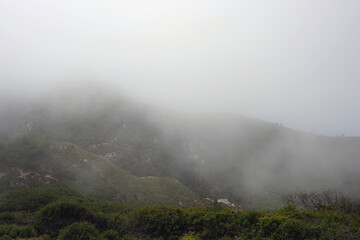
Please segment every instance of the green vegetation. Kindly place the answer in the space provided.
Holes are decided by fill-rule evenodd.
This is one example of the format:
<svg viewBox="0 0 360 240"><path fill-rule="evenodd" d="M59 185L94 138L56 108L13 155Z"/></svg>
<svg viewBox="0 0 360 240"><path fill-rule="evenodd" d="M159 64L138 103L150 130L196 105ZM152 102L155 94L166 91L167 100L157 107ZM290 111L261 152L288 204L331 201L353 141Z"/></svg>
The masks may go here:
<svg viewBox="0 0 360 240"><path fill-rule="evenodd" d="M56 189L60 192L74 193L66 198L55 199L52 203L44 205L38 209L42 201L35 202L36 208L28 204L29 209L21 208L21 211L9 201L3 203L2 208L8 210L0 212L0 239L27 238L40 236L44 239L90 239L113 240L136 239L179 239L186 240L219 239L227 240L232 239L244 240L248 239L301 240L306 239L310 240L317 239L360 239L360 214L327 206L317 209L300 209L292 205L288 205L275 211L262 212L258 211L243 212L219 206L186 208L157 205L142 207L141 208L114 202L96 201L83 197L79 193L63 187L54 188L53 195ZM31 196L32 189L19 188L15 191L17 196ZM40 186L33 189L34 193L42 191ZM27 221L23 220L26 215Z"/></svg>
<svg viewBox="0 0 360 240"><path fill-rule="evenodd" d="M178 205L179 201L188 206L193 205L196 199L201 204L201 198L173 178L165 177L151 177L145 178L133 176L107 159L100 157L82 149L76 145L66 142L39 140L26 138L12 142L3 143L4 148L0 148L0 210L22 210L22 208L37 210L41 206L60 198L66 198L70 195L74 196L77 194L64 189L52 189L54 185L68 187L88 197L104 201L111 201L116 200L125 203L140 205L162 204L171 205ZM17 188L35 187L39 185L43 185L35 191L27 192L22 191L17 192ZM11 201L13 206L7 204L8 209L2 209L3 201ZM13 208L16 204L18 209ZM43 186L48 184L48 188ZM34 205L35 201L39 205ZM22 201L21 205L18 201Z"/></svg>
<svg viewBox="0 0 360 240"><path fill-rule="evenodd" d="M82 103L70 100L66 105L61 104L30 113L12 130L0 135L0 239L36 238L45 240L68 239L131 240L145 239L170 240L180 239L185 240L217 239L226 240L273 239L277 240L318 239L360 239L360 203L340 194L331 192L290 194L286 198L288 206L276 210L281 204L281 195L296 189L318 189L335 183L349 193L358 194L358 174L349 165L342 171L328 171L314 178L303 176L315 176L320 168L339 169L339 159L356 159L359 154L358 139L316 137L269 124L230 116L167 116L130 103L119 104L117 100L104 102L95 95ZM272 209L272 211L241 211L225 207L215 200L225 198L248 209ZM295 167L303 161L313 167L304 175ZM329 165L310 165L318 159L327 159Z"/></svg>
<svg viewBox="0 0 360 240"><path fill-rule="evenodd" d="M0 211L21 211L25 210L30 211L34 211L38 210L45 205L58 200L80 199L84 197L76 191L63 186L55 185L49 185L41 184L43 185L38 185L32 188L20 187L3 192L0 196Z"/></svg>
<svg viewBox="0 0 360 240"><path fill-rule="evenodd" d="M99 232L94 226L86 222L77 222L70 225L65 228L60 232L58 237L57 240L98 240Z"/></svg>
<svg viewBox="0 0 360 240"><path fill-rule="evenodd" d="M5 239L6 239L5 235L6 236L10 238L25 238L36 237L37 235L37 234L33 227L28 226L14 225L0 225L0 236L2 236L4 240Z"/></svg>
<svg viewBox="0 0 360 240"><path fill-rule="evenodd" d="M300 132L274 124L235 115L221 114L199 114L168 111L130 100L125 97L103 89L87 89L82 85L78 91L70 90L42 101L29 103L25 107L20 104L4 109L0 117L0 193L13 187L33 187L40 183L61 183L78 191L85 196L100 200L117 201L144 206L158 204L178 206L180 201L186 206L194 206L194 200L200 201L201 197L215 199L225 198L233 203L253 209L269 210L281 207L281 195L294 191L316 191L329 187L341 190L353 196L360 196L358 185L360 179L357 169L359 169L360 137L328 137Z"/></svg>
<svg viewBox="0 0 360 240"><path fill-rule="evenodd" d="M39 233L44 234L48 234L52 236L57 235L60 230L69 225L75 222L86 221L95 221L96 218L94 214L91 212L84 206L78 203L72 202L59 202L57 203L53 203L46 206L39 211L37 219L35 223L35 227Z"/></svg>

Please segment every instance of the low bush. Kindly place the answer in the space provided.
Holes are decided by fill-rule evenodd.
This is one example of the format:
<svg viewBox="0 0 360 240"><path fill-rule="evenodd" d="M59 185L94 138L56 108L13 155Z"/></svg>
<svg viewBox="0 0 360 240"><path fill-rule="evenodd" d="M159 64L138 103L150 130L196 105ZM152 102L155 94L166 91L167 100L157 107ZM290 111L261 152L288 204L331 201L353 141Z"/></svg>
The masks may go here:
<svg viewBox="0 0 360 240"><path fill-rule="evenodd" d="M188 214L190 222L191 230L199 233L202 238L207 239L218 239L223 236L228 236L233 237L241 230L243 221L244 221L245 217L244 213L232 210L228 208L217 209L209 207L207 208L195 208L188 210Z"/></svg>
<svg viewBox="0 0 360 240"><path fill-rule="evenodd" d="M6 235L10 237L11 238L27 238L36 237L37 235L37 234L33 227L28 226L10 225L0 225L0 236L4 236Z"/></svg>
<svg viewBox="0 0 360 240"><path fill-rule="evenodd" d="M116 240L120 239L118 232L114 230L108 230L106 231L101 234L101 238L104 240Z"/></svg>
<svg viewBox="0 0 360 240"><path fill-rule="evenodd" d="M161 237L165 239L178 239L183 233L188 231L189 223L184 210L180 208L169 207L165 206L149 206L151 207L146 207L136 210L128 216L129 218L129 223L131 228L131 232L140 234L142 236L149 236L152 238L157 238Z"/></svg>
<svg viewBox="0 0 360 240"><path fill-rule="evenodd" d="M296 240L305 239L337 239L341 240L360 239L360 215L354 212L351 213L325 205L314 210L298 208L290 204L274 211L263 212L253 211L245 212L223 207L201 207L187 208L163 206L157 206L137 207L131 210L118 204L113 205L119 207L120 212L116 213L111 209L112 203L93 202L89 199L81 204L77 202L56 202L43 207L37 214L35 223L29 216L30 212L6 212L0 213L0 240L24 237L35 237L37 233L42 234L44 239L79 239L120 240L156 239L169 240L175 239L192 240L235 239L239 240L252 239ZM95 213L86 207L88 201L93 203L92 209L98 209ZM102 209L107 210L104 212L98 211Z"/></svg>
<svg viewBox="0 0 360 240"><path fill-rule="evenodd" d="M85 222L77 222L72 224L61 230L58 236L57 240L99 240L99 232L92 224Z"/></svg>
<svg viewBox="0 0 360 240"><path fill-rule="evenodd" d="M48 185L44 184L34 187L30 188L26 187L20 187L3 192L0 196L0 211L27 211L31 212L36 211L48 204L61 199L79 199L83 198L79 193L74 190L62 186L56 185Z"/></svg>
<svg viewBox="0 0 360 240"><path fill-rule="evenodd" d="M288 219L288 217L279 215L275 214L277 215L270 215L260 218L259 225L261 233L264 237L270 237L275 233L278 231L280 225Z"/></svg>
<svg viewBox="0 0 360 240"><path fill-rule="evenodd" d="M201 239L197 234L193 233L189 232L191 233L187 233L182 236L179 240L199 240Z"/></svg>
<svg viewBox="0 0 360 240"><path fill-rule="evenodd" d="M285 239L290 240L300 240L307 239L307 237L311 235L311 233L305 223L299 220L295 219L288 219L282 223L276 231L274 231L273 238L275 240L281 240Z"/></svg>
<svg viewBox="0 0 360 240"><path fill-rule="evenodd" d="M95 217L93 213L89 212L86 207L78 203L72 202L58 202L56 203L50 204L46 206L39 211L37 219L35 224L35 228L37 229L40 234L48 234L51 236L56 236L59 230L75 222L86 221L94 221Z"/></svg>

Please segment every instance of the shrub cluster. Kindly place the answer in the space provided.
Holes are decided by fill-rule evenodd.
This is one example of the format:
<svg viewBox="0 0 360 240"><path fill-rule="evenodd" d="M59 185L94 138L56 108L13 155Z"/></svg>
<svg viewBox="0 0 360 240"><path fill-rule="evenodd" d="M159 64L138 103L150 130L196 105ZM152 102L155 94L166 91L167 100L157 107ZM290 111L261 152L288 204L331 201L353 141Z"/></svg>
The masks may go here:
<svg viewBox="0 0 360 240"><path fill-rule="evenodd" d="M349 213L332 207L324 207L317 209L304 209L289 205L275 211L263 212L253 211L245 212L217 206L213 207L202 207L188 208L164 206L150 206L139 208L132 208L117 204L113 205L115 210L111 211L112 202L83 201L79 202L71 201L59 201L47 205L36 212L36 217L29 221L18 221L23 216L27 216L25 212L0 212L0 240L41 236L45 240L53 239L62 240L90 240L94 239L103 240L126 240L149 239L165 240L180 239L184 240L217 239L227 240L232 239L242 240L253 239L295 240L332 239L360 239L360 215L353 212Z"/></svg>
<svg viewBox="0 0 360 240"><path fill-rule="evenodd" d="M305 192L291 193L284 196L285 203L297 206L304 209L315 210L319 210L325 208L330 208L338 210L347 213L353 213L360 214L360 202L351 198L340 192L329 190L324 190L320 192Z"/></svg>
<svg viewBox="0 0 360 240"><path fill-rule="evenodd" d="M9 190L4 192L0 194L0 211L24 211L24 210L32 212L38 210L45 205L61 199L79 199L83 198L80 193L76 191L63 186L51 184L52 185L43 184L30 188L24 187L20 187Z"/></svg>
<svg viewBox="0 0 360 240"><path fill-rule="evenodd" d="M0 238L7 239L24 238L28 238L35 237L38 235L37 234L33 227L28 226L10 225L0 225Z"/></svg>
<svg viewBox="0 0 360 240"><path fill-rule="evenodd" d="M38 212L38 217L34 225L39 234L48 234L51 236L56 236L60 230L73 223L78 222L88 222L94 224L97 228L101 230L105 230L110 228L110 224L108 218L102 213L95 213L87 209L85 206L75 202L58 202L47 205Z"/></svg>

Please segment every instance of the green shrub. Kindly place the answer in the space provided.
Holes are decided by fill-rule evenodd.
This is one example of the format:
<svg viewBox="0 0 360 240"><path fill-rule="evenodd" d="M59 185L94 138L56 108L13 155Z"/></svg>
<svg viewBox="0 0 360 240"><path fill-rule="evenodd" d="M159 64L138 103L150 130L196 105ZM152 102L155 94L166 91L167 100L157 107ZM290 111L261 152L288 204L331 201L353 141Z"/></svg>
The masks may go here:
<svg viewBox="0 0 360 240"><path fill-rule="evenodd" d="M127 213L132 211L136 209L136 206L118 202L103 201L99 201L89 200L88 201L84 201L83 204L87 206L89 210L91 210L95 212L114 213Z"/></svg>
<svg viewBox="0 0 360 240"><path fill-rule="evenodd" d="M208 207L204 208L199 207L197 208L193 208L187 211L187 213L190 223L190 230L200 234L201 237L205 239L218 239L225 236L233 237L237 235L244 230L244 222L248 222L246 225L250 224L247 219L246 218L246 214L240 211L235 211L228 208L223 208L217 209L212 207Z"/></svg>
<svg viewBox="0 0 360 240"><path fill-rule="evenodd" d="M48 204L57 200L62 199L70 198L79 199L83 197L80 194L74 190L64 187L56 185L40 185L31 188L21 187L6 191L0 195L0 211L28 211L32 212L38 210L42 207Z"/></svg>
<svg viewBox="0 0 360 240"><path fill-rule="evenodd" d="M118 240L137 240L140 238L135 237L137 236L127 234L125 235Z"/></svg>
<svg viewBox="0 0 360 240"><path fill-rule="evenodd" d="M12 238L25 238L36 237L37 235L36 231L31 227L29 226L10 225L0 225L0 236L2 236L6 235Z"/></svg>
<svg viewBox="0 0 360 240"><path fill-rule="evenodd" d="M130 223L130 219L129 219L132 214L130 213L128 214L118 214L113 217L112 222L112 228L116 229L120 236L122 236L134 231Z"/></svg>
<svg viewBox="0 0 360 240"><path fill-rule="evenodd" d="M258 211L249 211L249 212L238 215L239 228L238 237L239 235L241 236L245 239L251 239L255 238L258 234L259 230L259 222L261 218L264 214Z"/></svg>
<svg viewBox="0 0 360 240"><path fill-rule="evenodd" d="M194 233L187 233L183 235L179 240L200 240L200 237Z"/></svg>
<svg viewBox="0 0 360 240"><path fill-rule="evenodd" d="M1 224L5 225L9 224L22 225L29 225L33 223L35 218L35 214L27 212L2 212L4 213L0 213L0 226Z"/></svg>
<svg viewBox="0 0 360 240"><path fill-rule="evenodd" d="M41 240L52 240L52 239L49 235L45 234L41 236Z"/></svg>
<svg viewBox="0 0 360 240"><path fill-rule="evenodd" d="M113 230L108 230L106 231L101 234L101 238L105 240L114 240L119 239L119 235L117 231Z"/></svg>
<svg viewBox="0 0 360 240"><path fill-rule="evenodd" d="M84 206L78 203L72 202L60 202L56 203L50 204L40 210L38 216L35 226L40 234L50 234L51 237L57 235L58 231L71 224L75 222L86 221L94 221L95 217L93 213L89 212Z"/></svg>
<svg viewBox="0 0 360 240"><path fill-rule="evenodd" d="M269 237L271 236L278 231L279 227L288 217L280 215L275 214L273 215L265 216L261 218L260 219L259 223L260 229L261 232L264 237Z"/></svg>
<svg viewBox="0 0 360 240"><path fill-rule="evenodd" d="M62 230L61 230L57 239L58 240L98 240L99 235L99 231L92 225L90 223L84 222L77 222L68 226Z"/></svg>
<svg viewBox="0 0 360 240"><path fill-rule="evenodd" d="M228 236L224 236L220 238L218 239L220 240L232 240L232 238Z"/></svg>
<svg viewBox="0 0 360 240"><path fill-rule="evenodd" d="M4 235L0 237L0 240L11 240L11 237L7 235Z"/></svg>
<svg viewBox="0 0 360 240"><path fill-rule="evenodd" d="M281 208L280 208L273 213L276 213L284 216L296 218L300 218L301 216L301 215L298 209L293 205L289 204L285 206Z"/></svg>
<svg viewBox="0 0 360 240"><path fill-rule="evenodd" d="M188 232L189 223L183 209L163 206L152 206L142 208L135 211L129 215L129 225L131 228L131 232L138 233L142 236L148 236L152 238L156 238L161 237L165 239L177 239L186 232Z"/></svg>
<svg viewBox="0 0 360 240"><path fill-rule="evenodd" d="M261 219L262 214L260 212L256 211L250 211L245 214L245 217L243 225L252 226L256 225L259 221L260 217Z"/></svg>
<svg viewBox="0 0 360 240"><path fill-rule="evenodd" d="M278 229L273 235L273 239L276 240L280 240L284 239L291 240L301 240L306 239L307 234L309 233L307 227L304 222L301 221L296 219L288 219L280 225Z"/></svg>
<svg viewBox="0 0 360 240"><path fill-rule="evenodd" d="M8 212L2 212L4 213L0 213L0 224L12 224L16 222L15 216L12 214Z"/></svg>
<svg viewBox="0 0 360 240"><path fill-rule="evenodd" d="M198 207L188 209L163 206L150 206L136 209L132 211L115 215L109 210L107 214L100 212L94 213L81 204L72 202L61 202L48 205L39 211L36 223L36 228L42 234L46 233L55 238L60 230L76 222L88 222L101 232L97 239L109 240L164 239L168 240L175 239L191 240L198 239L235 239L235 235L240 239L260 239L264 238L277 240L284 239L292 240L307 239L360 239L360 216L355 214L347 214L341 211L327 208L316 210L298 210L293 206L289 205L272 212L261 212L251 211L247 213L226 208ZM3 214L3 218L13 222L12 215ZM9 235L12 231L6 229L2 235ZM14 236L19 234L13 231ZM10 225L4 225L8 229Z"/></svg>
<svg viewBox="0 0 360 240"><path fill-rule="evenodd" d="M101 231L105 231L110 229L112 228L112 224L110 220L110 216L107 215L101 212L95 213L89 211L88 218L87 216L87 221L95 225L97 229Z"/></svg>

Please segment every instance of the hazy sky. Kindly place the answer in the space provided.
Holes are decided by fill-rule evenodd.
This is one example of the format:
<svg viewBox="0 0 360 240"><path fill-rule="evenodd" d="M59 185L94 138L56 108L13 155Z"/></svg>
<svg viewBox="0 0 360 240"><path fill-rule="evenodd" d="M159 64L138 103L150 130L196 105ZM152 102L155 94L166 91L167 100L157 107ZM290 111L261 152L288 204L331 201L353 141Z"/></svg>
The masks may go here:
<svg viewBox="0 0 360 240"><path fill-rule="evenodd" d="M337 134L360 135L360 1L332 0L259 0L163 0L102 0L96 1L84 0L32 1L0 0L0 92L3 96L16 94L35 95L61 83L80 80L107 81L119 87L128 94L145 101L182 110L209 112L230 112L279 123L295 129L330 135Z"/></svg>

